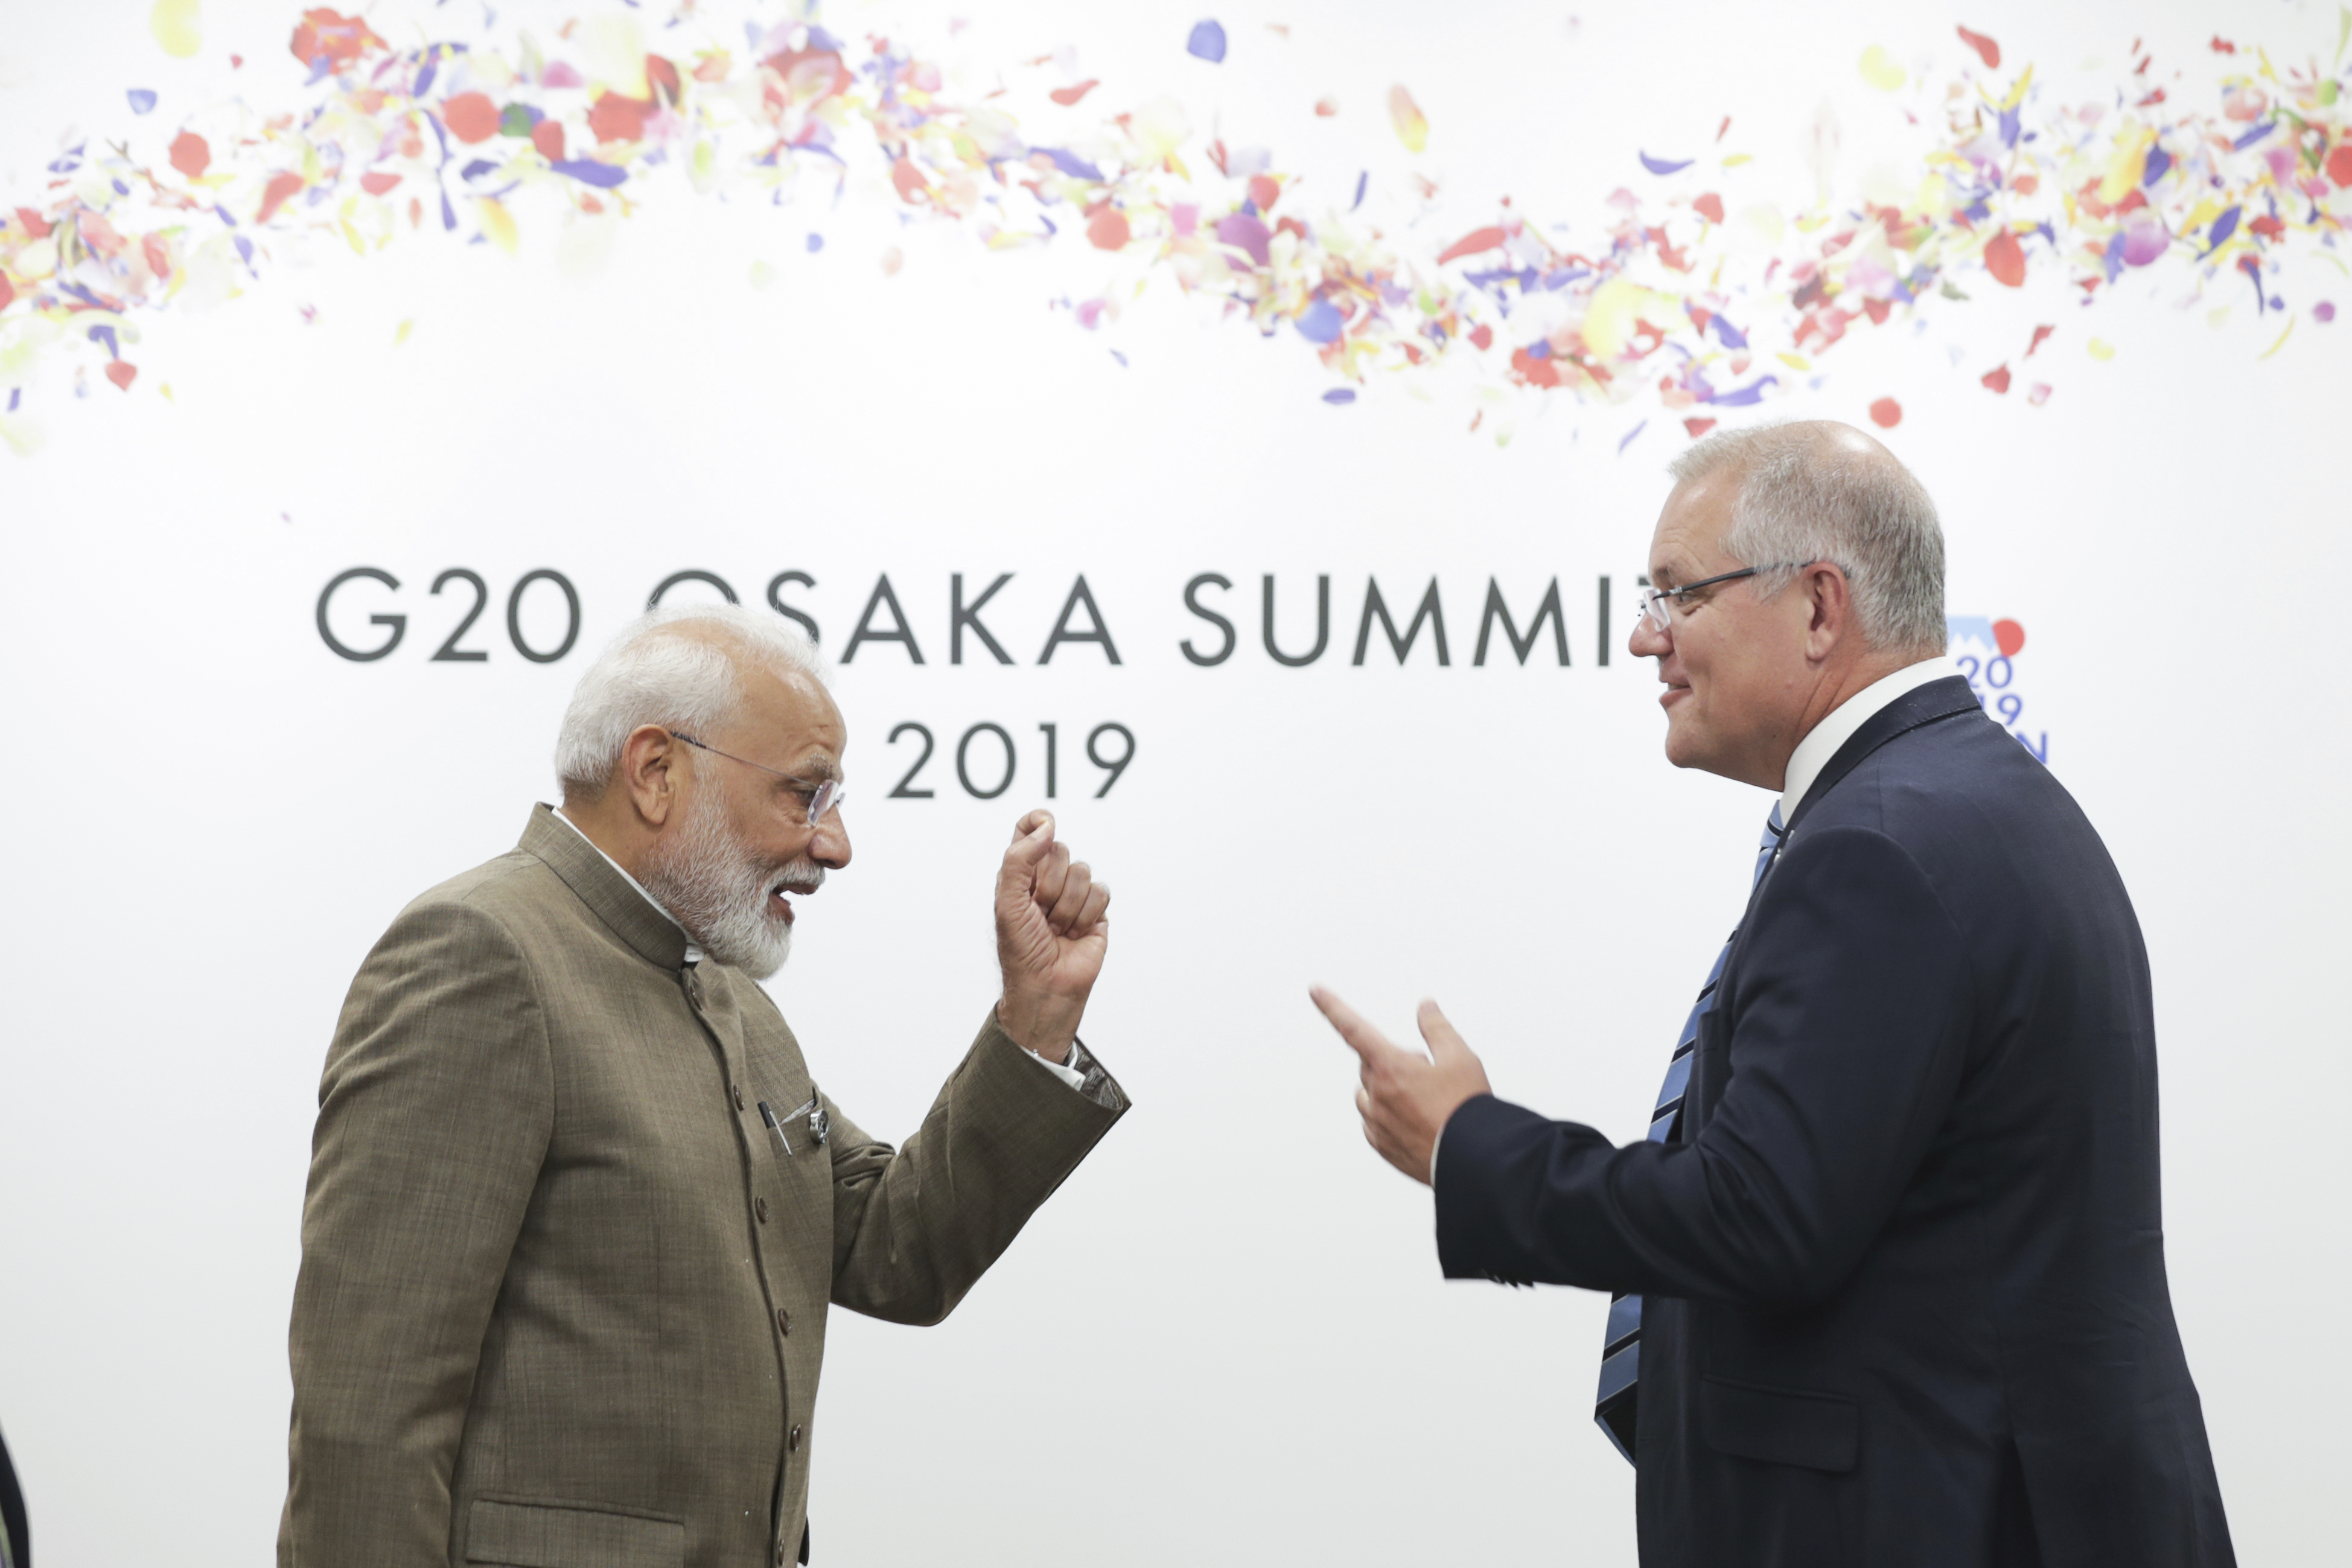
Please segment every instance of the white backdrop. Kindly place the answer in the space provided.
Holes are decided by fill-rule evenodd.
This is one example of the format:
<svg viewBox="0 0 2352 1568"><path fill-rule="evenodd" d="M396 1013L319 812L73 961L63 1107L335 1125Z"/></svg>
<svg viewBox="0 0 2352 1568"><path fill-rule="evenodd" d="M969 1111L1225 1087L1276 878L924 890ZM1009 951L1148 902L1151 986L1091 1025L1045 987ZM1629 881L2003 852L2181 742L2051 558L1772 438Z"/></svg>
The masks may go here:
<svg viewBox="0 0 2352 1568"><path fill-rule="evenodd" d="M1040 723L1055 723L1064 834L1118 889L1113 952L1085 1031L1137 1107L946 1325L920 1332L839 1318L817 1432L812 1518L831 1564L1633 1561L1632 1477L1589 1422L1601 1297L1440 1281L1426 1198L1362 1146L1348 1058L1304 999L1322 979L1402 1033L1420 995L1442 999L1507 1097L1636 1137L1686 996L1738 908L1763 794L1665 766L1647 665L1596 657L1595 579L1614 577L1619 642L1679 430L1661 419L1619 455L1635 414L1513 403L1510 445L1464 434L1469 405L1379 387L1337 409L1312 359L1164 291L1129 308L1111 342L1042 308L1096 264L1086 253L989 256L955 230L900 224L856 184L837 210L652 200L593 267L530 232L517 258L424 237L362 261L324 247L210 315L151 323L142 356L174 399L37 387L44 446L0 461L1 653L16 747L0 785L13 835L0 1061L0 1405L47 1565L253 1563L269 1552L285 1480L286 1324L318 1068L351 972L409 896L509 847L549 779L554 722L589 654L675 571L718 573L752 603L782 571L835 654L887 572L927 659L871 644L843 669L856 862L807 908L777 994L826 1087L877 1133L911 1129L992 996L987 890L1012 820L1043 795ZM2333 1550L2349 1376L2330 1348L2344 1291L2346 1030L2319 984L2343 946L2345 706L2331 660L2347 552L2333 451L2345 355L2315 323L2263 363L2271 331L2175 308L2179 278L2068 317L2056 283L1839 347L1826 381L1765 411L1855 419L1890 391L1907 412L1889 438L1943 508L1954 613L2019 620L2021 723L2102 830L2137 900L2156 966L2173 1292L2243 1559L2311 1562ZM1825 98L1868 145L1858 51L1953 52L1940 9L1584 6L1229 8L1234 56L1212 77L1178 47L1197 11L1157 3L993 6L957 37L1003 60L1069 47L1125 97L1182 92L1233 136L1394 161L1380 95L1407 76L1459 186L1591 215L1640 146L1701 145L1729 111L1766 163L1805 171L1799 142ZM192 104L228 89L225 49L280 68L288 10L210 3L198 59L165 60L135 0L4 4L0 21L0 193L36 188L60 132L154 135L112 107L142 82ZM2111 79L2132 31L2178 58L2244 18L2220 4L2113 15L2001 3L1962 19L2058 71ZM1368 574L1402 614L1439 580L1454 662L1349 661ZM1519 617L1559 578L1573 662L1469 660L1490 575ZM579 587L580 645L551 665L518 658L502 622L511 584L551 566ZM1332 649L1308 668L1279 668L1257 647L1257 583L1276 574L1296 649L1317 574L1332 577ZM362 564L398 577L338 599L338 634L359 643L374 611L408 615L404 644L376 663L335 658L312 626L320 587ZM985 616L1017 663L948 662L949 577L1015 574ZM2060 391L2042 408L1985 394L1976 374L2049 318ZM1017 738L1021 771L1003 799L974 801L955 782L955 739L983 720ZM1076 575L1085 574L1123 660L1078 644L1034 663ZM478 664L430 661L469 593L425 591L451 566L487 579ZM1241 646L1214 668L1180 653L1217 640L1181 594L1213 571ZM950 8L882 0L834 23L946 38ZM2334 44L2332 9L2264 7L2282 59ZM1133 731L1137 758L1102 800L1083 739L1107 720ZM911 755L884 737L908 720L940 738L921 800L887 798ZM551 643L559 595L538 588L523 630Z"/></svg>

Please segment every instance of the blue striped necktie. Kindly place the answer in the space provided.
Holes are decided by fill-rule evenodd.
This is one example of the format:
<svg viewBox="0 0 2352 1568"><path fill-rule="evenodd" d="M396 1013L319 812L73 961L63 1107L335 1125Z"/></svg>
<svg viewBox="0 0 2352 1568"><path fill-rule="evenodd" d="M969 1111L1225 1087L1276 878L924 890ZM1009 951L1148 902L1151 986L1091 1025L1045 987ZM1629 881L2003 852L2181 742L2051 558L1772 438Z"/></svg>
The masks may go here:
<svg viewBox="0 0 2352 1568"><path fill-rule="evenodd" d="M1609 1314L1595 1406L1595 1420L1628 1463L1634 1462L1637 1393L1643 1299L1638 1293L1613 1296ZM1737 929L1716 960L1682 1030L1655 1104L1646 1138L1654 1143L1668 1141L1679 1121L1691 1073L1701 1019L1713 1008L1725 965L1738 933ZM1784 835L1780 807L1776 802L1759 846L1750 889L1761 880L1779 850Z"/></svg>

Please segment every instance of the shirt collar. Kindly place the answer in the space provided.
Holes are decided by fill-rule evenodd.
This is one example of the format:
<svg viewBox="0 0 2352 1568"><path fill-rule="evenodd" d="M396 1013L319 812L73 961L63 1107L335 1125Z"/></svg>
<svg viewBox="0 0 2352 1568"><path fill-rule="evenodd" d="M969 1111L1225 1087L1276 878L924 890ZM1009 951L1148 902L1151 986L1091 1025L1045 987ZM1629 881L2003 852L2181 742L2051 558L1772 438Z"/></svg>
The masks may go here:
<svg viewBox="0 0 2352 1568"><path fill-rule="evenodd" d="M1781 821L1793 821L1797 810L1826 765L1871 717L1909 692L1931 681L1958 673L1948 657L1939 655L1896 670L1854 693L1822 719L1799 742L1787 764L1780 803Z"/></svg>
<svg viewBox="0 0 2352 1568"><path fill-rule="evenodd" d="M628 885L654 910L673 925L684 930L682 924L632 875L599 846L559 807L551 812L551 816L574 832L626 881ZM684 962L688 965L697 965L703 958L702 949L688 937Z"/></svg>

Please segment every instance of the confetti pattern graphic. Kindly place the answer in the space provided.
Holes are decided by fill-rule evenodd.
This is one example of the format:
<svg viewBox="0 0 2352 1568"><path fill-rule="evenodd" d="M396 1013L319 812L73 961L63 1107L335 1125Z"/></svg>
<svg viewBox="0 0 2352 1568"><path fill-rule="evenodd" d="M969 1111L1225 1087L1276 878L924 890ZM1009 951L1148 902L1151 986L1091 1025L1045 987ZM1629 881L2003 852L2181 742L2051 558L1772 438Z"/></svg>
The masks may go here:
<svg viewBox="0 0 2352 1568"><path fill-rule="evenodd" d="M1427 221L1392 237L1362 215L1368 174L1345 210L1307 210L1271 153L1202 137L1172 98L1111 110L1113 85L1073 80L1045 96L1102 113L1082 135L1039 143L991 92L965 91L902 39L837 37L812 16L722 25L698 4L658 30L642 11L615 7L569 25L552 44L453 37L395 47L358 16L311 8L291 28L284 92L273 106L234 100L181 123L158 161L135 160L121 143L74 146L49 163L47 188L0 212L0 440L30 447L18 410L43 362L63 358L131 393L142 326L161 310L218 304L260 276L283 236L323 232L365 256L414 231L515 251L524 230L571 211L638 216L682 195L842 195L854 168L879 172L901 210L963 227L985 249L1082 244L1110 258L1119 285L1066 308L1089 331L1149 278L1226 301L1226 315L1316 354L1333 380L1322 401L1343 405L1371 382L1468 358L1478 379L1592 405L1642 404L1698 436L1721 414L1780 396L1846 338L2048 274L2094 303L2131 273L2161 266L2279 317L2274 353L2303 315L2331 322L2332 302L2291 308L2277 281L2283 258L2299 247L2333 255L2352 202L2352 138L2341 79L2313 65L2279 70L2263 49L2220 37L2163 80L2136 43L2126 79L2102 101L2059 103L1991 37L1958 26L1967 68L1928 84L1877 44L1858 53L1861 80L1933 107L1937 142L1897 198L1729 210L1717 184L1745 153L1627 151L1626 181L1598 216L1545 224L1509 208L1437 236ZM2039 405L2045 326L1981 384ZM1402 82L1385 104L1392 133L1415 155L1443 134ZM191 0L158 0L152 30L175 56L202 47ZM1180 46L1209 68L1239 45L1204 18ZM1895 426L1903 410L1891 395L1869 405L1875 424ZM1000 74L1042 87L1047 58ZM132 89L131 108L147 114L155 94ZM2352 24L2340 14L2336 67Z"/></svg>

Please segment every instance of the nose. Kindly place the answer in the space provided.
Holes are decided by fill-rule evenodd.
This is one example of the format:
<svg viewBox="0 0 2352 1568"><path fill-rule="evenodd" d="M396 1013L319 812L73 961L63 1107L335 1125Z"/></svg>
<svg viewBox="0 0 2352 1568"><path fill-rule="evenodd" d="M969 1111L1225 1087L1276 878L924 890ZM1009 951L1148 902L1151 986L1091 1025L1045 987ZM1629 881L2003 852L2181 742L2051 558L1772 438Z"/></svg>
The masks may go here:
<svg viewBox="0 0 2352 1568"><path fill-rule="evenodd" d="M1628 640L1628 650L1635 657L1663 657L1671 650L1672 643L1670 634L1657 630L1646 613L1637 616Z"/></svg>
<svg viewBox="0 0 2352 1568"><path fill-rule="evenodd" d="M814 830L807 852L811 858L832 871L846 868L852 858L852 848L840 807L835 806L822 818Z"/></svg>

